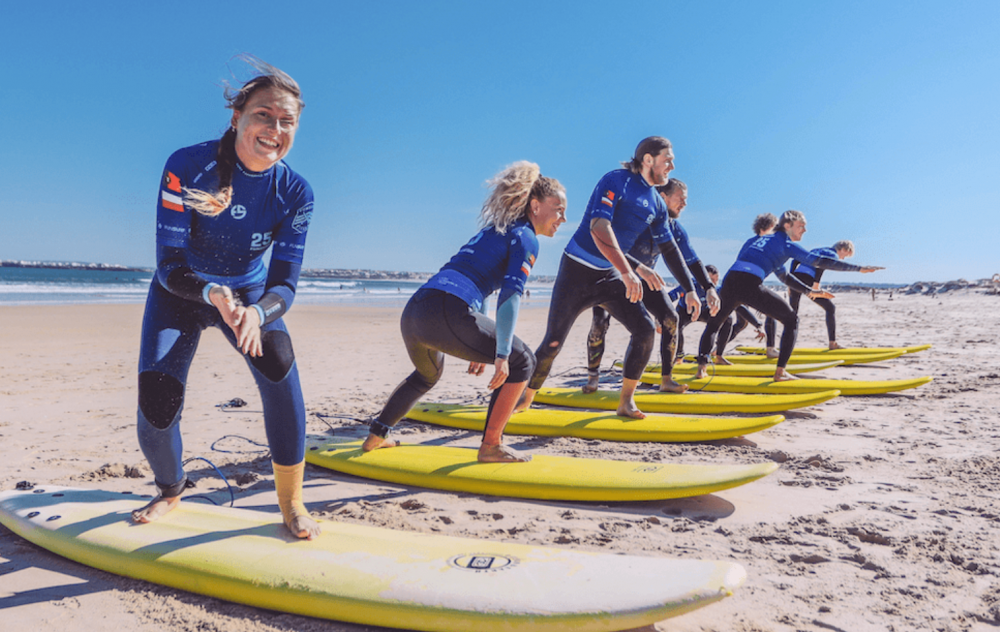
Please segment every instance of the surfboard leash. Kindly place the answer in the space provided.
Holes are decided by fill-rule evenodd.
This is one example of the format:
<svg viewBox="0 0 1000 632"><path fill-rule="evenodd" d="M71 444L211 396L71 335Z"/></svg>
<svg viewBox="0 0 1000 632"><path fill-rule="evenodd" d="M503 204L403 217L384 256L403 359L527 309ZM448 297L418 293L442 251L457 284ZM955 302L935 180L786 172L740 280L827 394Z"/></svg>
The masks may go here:
<svg viewBox="0 0 1000 632"><path fill-rule="evenodd" d="M182 462L182 466L186 465L192 461L197 460L202 460L209 464L226 485L231 497L230 507L233 507L235 503L235 495L232 486L216 465L203 457L192 457ZM209 501L214 505L219 505L213 499L205 495L199 495L186 496L185 499L201 498Z"/></svg>

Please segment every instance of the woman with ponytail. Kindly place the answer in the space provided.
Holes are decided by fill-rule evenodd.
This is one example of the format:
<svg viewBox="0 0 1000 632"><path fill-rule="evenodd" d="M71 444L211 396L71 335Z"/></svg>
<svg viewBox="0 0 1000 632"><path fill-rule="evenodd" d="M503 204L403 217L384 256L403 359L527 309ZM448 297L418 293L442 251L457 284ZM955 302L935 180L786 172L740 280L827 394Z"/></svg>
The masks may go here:
<svg viewBox="0 0 1000 632"><path fill-rule="evenodd" d="M305 408L290 338L281 317L292 305L301 266L306 234L313 209L313 193L307 182L282 162L293 143L303 105L298 84L285 73L253 57L243 57L258 74L238 89L226 87L225 96L232 113L230 126L221 139L182 149L168 159L160 185L156 227L157 267L148 295L142 329L138 386L138 434L140 446L153 471L159 495L146 506L132 513L136 523L152 522L175 507L188 483L182 464L182 445L179 427L188 371L204 328L218 327L234 347L242 353L260 391L279 504L287 527L297 537L313 539L320 530L301 501L304 466ZM273 246L269 267L264 267L263 255Z"/></svg>
<svg viewBox="0 0 1000 632"><path fill-rule="evenodd" d="M480 376L488 363L496 367L488 386L493 391L478 457L480 462L522 462L530 460L502 444L502 433L536 363L532 351L514 334L520 299L538 252L537 235L553 236L565 219L566 191L557 180L541 175L537 164L519 161L503 170L488 182L493 190L481 209L482 230L411 297L400 318L403 338L415 369L392 393L378 418L372 422L370 433L363 446L364 451L398 446L397 441L386 438L390 430L442 377L445 354L470 361L468 372ZM485 298L499 289L495 322L485 315Z"/></svg>

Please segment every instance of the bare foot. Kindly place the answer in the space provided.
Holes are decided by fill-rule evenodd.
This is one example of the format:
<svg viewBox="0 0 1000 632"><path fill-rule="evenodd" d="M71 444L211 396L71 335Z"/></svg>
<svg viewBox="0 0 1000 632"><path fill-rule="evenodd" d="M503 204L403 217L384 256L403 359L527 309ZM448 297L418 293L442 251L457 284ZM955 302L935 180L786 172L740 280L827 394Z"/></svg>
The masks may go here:
<svg viewBox="0 0 1000 632"><path fill-rule="evenodd" d="M132 518L134 522L143 524L153 522L173 509L179 504L180 496L166 498L158 496L145 506L132 512Z"/></svg>
<svg viewBox="0 0 1000 632"><path fill-rule="evenodd" d="M646 417L645 413L638 409L634 402L630 402L628 403L621 403L616 412L618 416L631 418L634 419L645 419Z"/></svg>
<svg viewBox="0 0 1000 632"><path fill-rule="evenodd" d="M832 350L840 349L844 349L844 347L840 345L835 341L830 341L829 345L829 349Z"/></svg>
<svg viewBox="0 0 1000 632"><path fill-rule="evenodd" d="M724 356L718 355L714 355L714 364L721 366L730 366L733 364L727 360Z"/></svg>
<svg viewBox="0 0 1000 632"><path fill-rule="evenodd" d="M314 539L320 535L321 531L320 525L309 514L297 514L290 520L286 520L285 524L292 534L299 538L310 540Z"/></svg>
<svg viewBox="0 0 1000 632"><path fill-rule="evenodd" d="M767 358L774 359L778 358L779 354L778 350L773 347L767 347L765 354Z"/></svg>
<svg viewBox="0 0 1000 632"><path fill-rule="evenodd" d="M521 454L502 444L495 445L482 443L478 451L477 460L482 463L507 463L528 462L532 460L532 455L528 454Z"/></svg>
<svg viewBox="0 0 1000 632"><path fill-rule="evenodd" d="M582 387L582 392L586 394L594 393L598 390L599 386L599 375L588 375L588 379L587 384ZM516 408L514 412L518 412Z"/></svg>
<svg viewBox="0 0 1000 632"><path fill-rule="evenodd" d="M694 376L694 379L703 379L708 377L707 365L701 365L700 363L698 369Z"/></svg>
<svg viewBox="0 0 1000 632"><path fill-rule="evenodd" d="M688 390L688 385L684 384L680 384L672 379L668 378L661 381L660 392L678 393L682 393Z"/></svg>
<svg viewBox="0 0 1000 632"><path fill-rule="evenodd" d="M376 449L397 447L399 443L397 440L385 438L373 434L369 434L364 443L361 449L365 452L369 452Z"/></svg>
<svg viewBox="0 0 1000 632"><path fill-rule="evenodd" d="M783 368L777 368L774 377L774 381L778 382L783 381L788 381L800 379L795 376L789 373Z"/></svg>

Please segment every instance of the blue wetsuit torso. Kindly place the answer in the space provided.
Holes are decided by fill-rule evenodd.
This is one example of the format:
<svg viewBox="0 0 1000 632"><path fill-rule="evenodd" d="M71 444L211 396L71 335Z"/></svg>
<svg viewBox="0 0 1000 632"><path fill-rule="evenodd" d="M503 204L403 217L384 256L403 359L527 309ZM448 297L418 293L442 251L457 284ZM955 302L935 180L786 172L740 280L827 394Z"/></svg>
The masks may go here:
<svg viewBox="0 0 1000 632"><path fill-rule="evenodd" d="M603 218L609 220L622 252L629 252L647 229L654 244L673 242L673 236L667 225L667 206L654 187L650 185L639 175L621 168L605 175L594 190L580 224L565 250L567 256L591 268L599 270L609 270L614 267L598 250L591 233L591 223L594 219Z"/></svg>
<svg viewBox="0 0 1000 632"><path fill-rule="evenodd" d="M804 274L812 277L815 282L819 282L823 272L823 268L815 268L806 264L795 261L791 265L791 272L796 273ZM827 247L822 247L811 250L810 253L816 255L834 259L838 258L837 252L833 248Z"/></svg>
<svg viewBox="0 0 1000 632"><path fill-rule="evenodd" d="M832 258L811 253L792 241L784 231L778 230L773 233L751 238L742 247L736 261L730 270L750 273L762 280L769 275L783 269L784 263L789 259L818 268L846 271L859 271L861 267L841 261L836 256Z"/></svg>
<svg viewBox="0 0 1000 632"><path fill-rule="evenodd" d="M491 226L483 229L471 240L436 274L424 284L421 288L440 290L460 298L476 311L482 311L485 299L495 291L501 290L497 301L497 357L507 357L510 352L520 299L538 254L538 240L530 220L520 219L503 236Z"/></svg>
<svg viewBox="0 0 1000 632"><path fill-rule="evenodd" d="M204 280L237 289L266 283L267 291L276 293L284 302L281 313L291 304L300 271L306 236L313 210L313 193L307 182L282 161L262 173L251 172L237 162L232 175L233 197L230 206L218 216L203 216L182 204L183 188L215 191L218 185L217 164L218 140L178 150L168 159L161 185L157 211L157 276L163 286L171 289L168 279L177 268L188 267ZM263 255L272 247L270 276L263 262ZM268 313L268 321L281 315Z"/></svg>

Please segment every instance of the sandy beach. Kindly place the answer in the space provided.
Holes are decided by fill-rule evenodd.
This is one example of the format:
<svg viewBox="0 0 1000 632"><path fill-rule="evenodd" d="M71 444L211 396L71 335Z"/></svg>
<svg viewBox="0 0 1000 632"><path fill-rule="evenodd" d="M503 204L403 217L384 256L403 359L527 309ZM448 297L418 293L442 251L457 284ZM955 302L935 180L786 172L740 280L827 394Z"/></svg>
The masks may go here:
<svg viewBox="0 0 1000 632"><path fill-rule="evenodd" d="M891 395L843 398L786 415L786 421L768 430L736 439L692 444L626 444L567 438L507 437L516 449L578 457L676 463L782 463L779 471L757 482L715 494L670 501L595 504L530 501L443 492L355 478L307 466L306 505L319 518L466 537L657 556L731 560L746 566L749 580L730 599L642 630L679 631L793 632L798 630L985 631L1000 627L1000 455L1000 298L973 289L934 295L838 294L838 336L844 346L896 346L931 343L934 349L874 365L825 370L825 378L886 379L933 376L935 381L918 389ZM0 307L0 490L25 482L153 493L152 478L135 438L136 370L142 304ZM66 632L182 630L224 632L373 630L377 629L256 609L104 573L56 556L0 527L0 619L3 630L56 629ZM411 371L398 329L399 305L296 305L286 318L296 351L307 406L309 434L363 437L363 421L378 411L393 387ZM207 457L237 486L235 506L278 514L256 387L242 362L217 331L207 331L190 374L182 428L186 457ZM450 359L444 377L428 399L445 402L485 401L487 377L467 376L464 363ZM583 383L588 314L579 320L546 386L578 386ZM403 420L396 435L405 442L476 446L480 435ZM533 347L544 335L547 304L525 301L516 333ZM189 466L198 493L228 503L230 493L208 465L198 460ZM805 304L798 345L826 344L822 310ZM612 324L604 364L609 388L616 385L611 363L623 355L628 339L621 325ZM703 325L686 329L688 351L695 347ZM236 397L248 402L244 408L219 407ZM750 345L753 336L745 332L736 342Z"/></svg>

